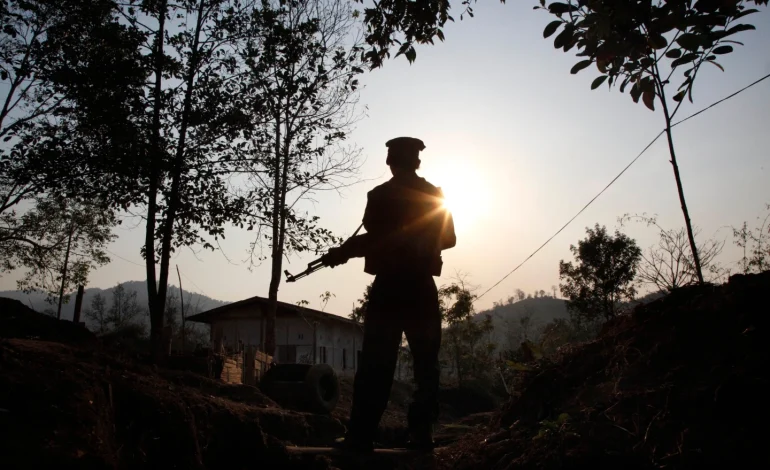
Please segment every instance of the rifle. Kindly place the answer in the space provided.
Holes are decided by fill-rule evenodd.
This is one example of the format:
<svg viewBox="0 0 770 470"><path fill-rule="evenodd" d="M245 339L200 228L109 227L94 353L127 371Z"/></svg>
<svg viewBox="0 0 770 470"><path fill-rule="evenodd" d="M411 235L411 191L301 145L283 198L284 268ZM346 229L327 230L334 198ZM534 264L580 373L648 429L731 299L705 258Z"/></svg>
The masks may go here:
<svg viewBox="0 0 770 470"><path fill-rule="evenodd" d="M294 282L297 280L307 276L327 266L323 263L323 256L319 258L310 262L306 270L296 275L292 275L288 270L284 270L286 277L286 283ZM343 244L344 245L356 236L363 226L362 223L356 230Z"/></svg>

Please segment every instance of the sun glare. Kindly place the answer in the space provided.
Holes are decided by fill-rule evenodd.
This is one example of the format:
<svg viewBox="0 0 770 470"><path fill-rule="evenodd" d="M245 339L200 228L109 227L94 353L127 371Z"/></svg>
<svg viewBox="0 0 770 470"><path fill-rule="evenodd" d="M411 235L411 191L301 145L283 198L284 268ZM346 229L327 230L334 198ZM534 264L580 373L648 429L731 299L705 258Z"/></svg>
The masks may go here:
<svg viewBox="0 0 770 470"><path fill-rule="evenodd" d="M453 215L457 229L468 229L482 215L487 211L489 204L488 190L480 176L472 165L452 162L446 162L442 165L437 167L426 173L426 177L429 181L442 189L445 197L444 206L450 210Z"/></svg>

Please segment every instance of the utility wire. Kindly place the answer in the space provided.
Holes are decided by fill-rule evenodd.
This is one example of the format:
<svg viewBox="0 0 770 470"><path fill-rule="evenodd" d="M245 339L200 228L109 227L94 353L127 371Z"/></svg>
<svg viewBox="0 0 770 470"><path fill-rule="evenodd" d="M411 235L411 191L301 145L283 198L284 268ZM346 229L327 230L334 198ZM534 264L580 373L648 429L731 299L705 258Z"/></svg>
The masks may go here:
<svg viewBox="0 0 770 470"><path fill-rule="evenodd" d="M105 248L105 252L106 251L116 257L131 264L141 267L145 267L147 266L132 261L125 258L119 255L118 255L110 250Z"/></svg>
<svg viewBox="0 0 770 470"><path fill-rule="evenodd" d="M475 303L490 291L496 287L516 271L558 235L572 222L581 214L600 196L613 184L665 133L665 128L653 139L646 146L628 165L622 169L620 173L616 176L595 196L555 233L526 258L518 265L475 299L472 303ZM770 73L728 96L671 125L672 128L714 107L719 104L732 98L770 77Z"/></svg>
<svg viewBox="0 0 770 470"><path fill-rule="evenodd" d="M208 297L208 295L191 279L182 272L182 276L184 277L193 284L193 286L197 288L200 292L200 294L201 294Z"/></svg>

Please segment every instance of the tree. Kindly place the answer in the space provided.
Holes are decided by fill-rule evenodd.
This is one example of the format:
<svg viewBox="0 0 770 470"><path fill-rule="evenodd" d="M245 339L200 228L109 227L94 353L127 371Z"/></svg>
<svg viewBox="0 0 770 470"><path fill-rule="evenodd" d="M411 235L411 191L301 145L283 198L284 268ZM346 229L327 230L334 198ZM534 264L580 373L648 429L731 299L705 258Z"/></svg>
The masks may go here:
<svg viewBox="0 0 770 470"><path fill-rule="evenodd" d="M644 284L652 285L659 289L669 291L685 286L697 284L698 278L692 253L689 248L687 234L684 228L667 230L663 229L657 222L655 217L626 215L620 219L621 224L630 220L637 220L657 228L659 232L658 243L642 253L637 275L638 281ZM715 282L724 276L725 271L716 260L723 248L725 241L711 240L701 241L698 248L702 269L706 271L705 280L709 282ZM699 231L696 226L693 234L698 235Z"/></svg>
<svg viewBox="0 0 770 470"><path fill-rule="evenodd" d="M539 342L540 350L544 356L554 355L561 346L575 343L587 341L595 337L599 330L598 326L596 322L587 324L585 323L578 323L562 318L558 318L547 324L543 328L541 333Z"/></svg>
<svg viewBox="0 0 770 470"><path fill-rule="evenodd" d="M516 297L517 300L520 301L525 300L527 296L525 292L524 291L520 289L516 289L515 293Z"/></svg>
<svg viewBox="0 0 770 470"><path fill-rule="evenodd" d="M742 44L730 38L736 33L756 29L753 25L737 22L742 18L758 11L746 8L747 2L739 0L729 2L677 0L657 0L646 2L631 0L611 0L552 2L546 7L546 0L540 0L542 8L558 18L545 27L543 34L546 39L564 26L554 40L554 47L566 52L575 47L583 59L573 66L570 73L575 74L595 63L601 75L592 82L591 88L595 89L607 82L609 87L618 83L621 94L630 85L630 94L635 103L641 98L646 107L654 112L656 100L660 103L665 121L665 130L674 174L696 275L700 284L704 283L701 263L686 203L673 141L672 122L686 97L692 102L694 80L704 64L709 64L724 70L716 60L718 56L733 52L733 44ZM676 93L672 96L665 94L676 73L685 68ZM766 5L768 0L752 0L757 5Z"/></svg>
<svg viewBox="0 0 770 470"><path fill-rule="evenodd" d="M559 266L561 292L567 299L567 307L575 322L591 321L598 317L606 319L610 319L618 314L619 304L625 300L632 300L635 294L633 283L641 255L641 251L634 240L617 231L614 236L608 235L605 227L596 224L594 229L586 228L587 238L579 241L577 247L571 244L570 249L575 258L575 263L560 261Z"/></svg>
<svg viewBox="0 0 770 470"><path fill-rule="evenodd" d="M114 4L113 18L106 22L111 29L125 32L114 41L120 45L116 50L81 47L76 36L62 36L64 53L52 75L61 76L57 86L77 103L54 126L47 129L37 165L44 165L47 154L57 167L69 170L58 179L68 182L68 190L81 195L98 194L110 198L111 203L123 209L133 206L141 208L145 222L145 241L140 254L145 258L153 359L159 362L163 358L162 335L171 254L181 247L202 244L204 248L214 249L211 239L218 240L226 223L239 223L245 215L245 196L233 194L228 184L233 168L233 143L248 123L238 90L239 64L234 52L234 43L240 39L237 29L243 10L238 0L185 0L178 2L130 0ZM95 94L81 84L97 73L94 64L100 61L102 77L112 84L110 93Z"/></svg>
<svg viewBox="0 0 770 470"><path fill-rule="evenodd" d="M21 268L26 271L23 277L17 281L18 289L27 292L39 290L48 295L47 301L52 304L58 297L57 318L60 318L62 303L68 300L70 294L65 294L80 285L86 285L90 271L109 262L105 249L108 244L116 238L111 229L119 223L113 211L98 203L78 203L54 196L40 196L35 198L33 207L19 217L13 211L0 219L0 251L3 272Z"/></svg>
<svg viewBox="0 0 770 470"><path fill-rule="evenodd" d="M373 283L369 283L366 288L364 292L363 297L357 301L359 305L354 307L352 312L347 316L352 320L358 323L363 324L366 311L368 307L369 297L371 292L372 284Z"/></svg>
<svg viewBox="0 0 770 470"><path fill-rule="evenodd" d="M85 311L84 314L85 318L95 324L97 331L100 335L107 333L110 329L109 320L107 312L106 302L103 296L99 292L92 297L90 305Z"/></svg>
<svg viewBox="0 0 770 470"><path fill-rule="evenodd" d="M421 1L399 0L382 0L364 9L364 21L367 26L367 35L366 42L371 48L367 51L362 52L362 57L374 68L381 67L385 59L390 57L390 49L398 44L397 56L403 55L412 63L416 57L415 44L434 44L435 37L444 42L445 35L442 29L448 21L455 21L450 14L451 4L450 0L425 0ZM461 21L466 14L473 18L473 10L470 4L472 0L462 0L463 10L460 16ZM362 4L364 0L355 0Z"/></svg>
<svg viewBox="0 0 770 470"><path fill-rule="evenodd" d="M114 2L107 0L32 0L4 2L0 10L0 80L2 87L0 118L0 136L5 144L0 153L0 262L4 271L22 268L29 269L19 287L25 290L37 287L50 294L50 302L58 291L60 312L65 289L84 281L90 266L109 261L99 247L109 239L109 228L115 223L111 211L98 206L93 200L76 200L63 190L64 184L55 177L67 166L49 157L31 161L29 156L45 145L44 133L63 115L73 108L74 94L65 92L58 84L71 78L61 59L75 42L83 49L101 50L107 56L119 56L112 40L124 30L112 28L109 19L114 17ZM92 96L115 94L114 83L107 79L112 63L103 60L99 62L100 70L78 84ZM88 252L88 256L76 255L76 263L65 262L67 251ZM71 222L66 221L65 213L78 214ZM80 63L88 63L87 57L78 56ZM82 223L70 224L75 219L86 224L85 230ZM55 172L46 171L53 168L60 168ZM75 244L67 250L70 240Z"/></svg>
<svg viewBox="0 0 770 470"><path fill-rule="evenodd" d="M327 290L319 296L322 306L320 311L324 311L328 303L331 299L332 297L336 297L336 295Z"/></svg>
<svg viewBox="0 0 770 470"><path fill-rule="evenodd" d="M461 386L470 375L482 379L489 371L495 344L485 340L494 328L491 315L486 315L484 319L480 321L474 320L474 313L473 302L476 297L466 285L461 277L455 283L439 288L440 306L443 320L447 325L442 338L442 350L449 356L451 365Z"/></svg>
<svg viewBox="0 0 770 470"><path fill-rule="evenodd" d="M181 295L184 295L184 290L173 288L169 288L167 295L165 319L164 325L172 328L172 348L185 352L194 348L196 344L203 344L207 342L207 335L202 325L197 324L190 322L182 322L182 315L189 316L194 315L201 312L200 303L201 297L199 294L196 301L192 301L193 295L188 293L184 299L184 312L182 312L181 305Z"/></svg>
<svg viewBox="0 0 770 470"><path fill-rule="evenodd" d="M764 219L758 218L762 222L753 230L749 230L746 222L743 223L740 229L733 228L734 244L742 249L743 255L740 261L741 271L745 275L753 272L760 273L770 269L770 245L767 241L767 236L770 235L770 224L767 223L770 219L770 213ZM765 207L770 210L770 203Z"/></svg>
<svg viewBox="0 0 770 470"><path fill-rule="evenodd" d="M270 246L271 272L266 319L265 352L272 355L275 348L275 317L284 256L309 251L317 253L339 240L329 231L319 226L319 217L300 212L300 204L320 191L337 191L348 184L359 168L359 150L342 144L359 116L356 112L358 81L355 77L363 71L357 58L360 49L354 29L355 22L350 5L343 0L293 0L288 2L265 1L254 8L240 55L248 68L248 87L242 92L248 106L262 113L248 132L241 151L244 159L259 162L260 168L250 174L250 183L256 196L254 212L265 213L265 219L254 222L259 229L251 246L251 263L263 260L256 252L266 243Z"/></svg>
<svg viewBox="0 0 770 470"><path fill-rule="evenodd" d="M112 302L107 312L107 320L113 330L120 330L135 324L134 320L144 311L137 301L137 292L133 290L128 291L123 283L118 283L112 290Z"/></svg>

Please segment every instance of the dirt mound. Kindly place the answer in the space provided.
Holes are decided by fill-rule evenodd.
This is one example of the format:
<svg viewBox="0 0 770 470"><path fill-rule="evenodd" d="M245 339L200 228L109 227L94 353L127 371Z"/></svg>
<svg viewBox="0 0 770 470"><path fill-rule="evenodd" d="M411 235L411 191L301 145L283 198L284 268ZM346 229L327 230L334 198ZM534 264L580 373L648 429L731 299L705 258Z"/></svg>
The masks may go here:
<svg viewBox="0 0 770 470"><path fill-rule="evenodd" d="M39 313L26 306L18 300L0 297L0 338L21 338L60 342L73 344L92 345L96 343L95 335L82 326L69 321L61 320Z"/></svg>
<svg viewBox="0 0 770 470"><path fill-rule="evenodd" d="M652 469L729 468L746 461L765 468L770 462L766 449L770 433L767 426L770 414L765 402L770 394L770 339L768 297L770 290L770 271L759 275L731 277L727 285L684 288L607 324L597 340L566 351L553 363L543 364L528 380L523 392L509 401L493 419L492 432L470 433L442 457L443 468L477 469L538 468L615 468Z"/></svg>
<svg viewBox="0 0 770 470"><path fill-rule="evenodd" d="M500 399L485 388L484 384L473 382L469 382L459 386L441 388L439 394L442 421L449 421L453 422L466 416L493 411L500 405Z"/></svg>
<svg viewBox="0 0 770 470"><path fill-rule="evenodd" d="M247 468L259 461L266 468L309 468L304 464L291 461L284 451L284 444L324 445L343 431L342 425L332 417L291 412L279 408L253 388L247 393L242 386L231 386L181 373L165 371L146 366L121 362L99 352L57 343L29 340L0 340L0 436L0 468Z"/></svg>

